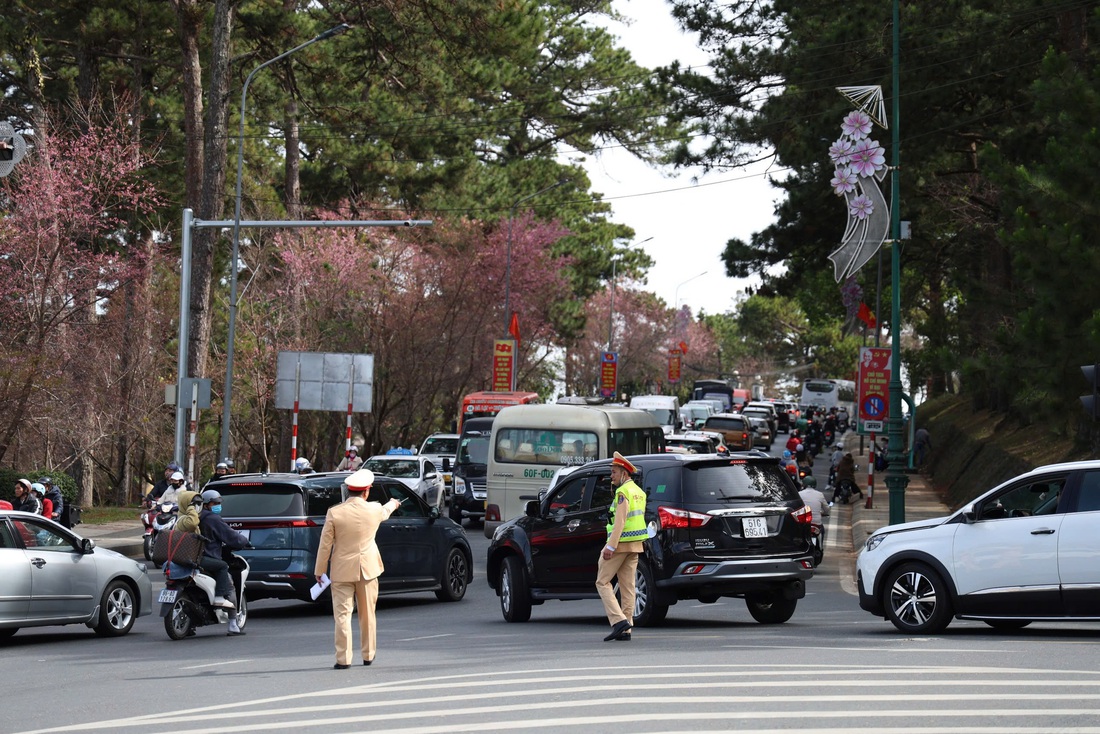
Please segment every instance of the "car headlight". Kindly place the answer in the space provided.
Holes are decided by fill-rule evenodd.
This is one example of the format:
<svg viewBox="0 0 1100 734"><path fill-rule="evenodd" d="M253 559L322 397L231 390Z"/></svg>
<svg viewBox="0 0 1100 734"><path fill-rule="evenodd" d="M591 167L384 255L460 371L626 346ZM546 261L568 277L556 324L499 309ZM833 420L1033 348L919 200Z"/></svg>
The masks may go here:
<svg viewBox="0 0 1100 734"><path fill-rule="evenodd" d="M144 574L148 574L148 567L146 563L142 562L134 562L137 568L139 573Z"/></svg>
<svg viewBox="0 0 1100 734"><path fill-rule="evenodd" d="M453 490L456 495L464 495L466 491L466 484L463 478L455 476L454 481Z"/></svg>
<svg viewBox="0 0 1100 734"><path fill-rule="evenodd" d="M887 534L879 534L871 536L865 543L865 550L870 551L875 549L887 536Z"/></svg>

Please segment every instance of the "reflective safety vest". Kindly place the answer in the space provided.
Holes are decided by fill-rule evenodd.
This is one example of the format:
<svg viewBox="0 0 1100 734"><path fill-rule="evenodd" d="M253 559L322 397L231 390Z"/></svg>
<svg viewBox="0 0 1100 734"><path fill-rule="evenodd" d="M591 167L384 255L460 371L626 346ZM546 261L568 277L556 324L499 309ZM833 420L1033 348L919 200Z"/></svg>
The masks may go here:
<svg viewBox="0 0 1100 734"><path fill-rule="evenodd" d="M646 496L643 490L630 479L617 489L610 508L610 514L613 521L615 515L617 498L620 493L625 497L628 503L628 511L624 527L620 537L620 542L637 542L647 540L648 532L645 519ZM609 539L613 531L614 525L612 521L606 526Z"/></svg>

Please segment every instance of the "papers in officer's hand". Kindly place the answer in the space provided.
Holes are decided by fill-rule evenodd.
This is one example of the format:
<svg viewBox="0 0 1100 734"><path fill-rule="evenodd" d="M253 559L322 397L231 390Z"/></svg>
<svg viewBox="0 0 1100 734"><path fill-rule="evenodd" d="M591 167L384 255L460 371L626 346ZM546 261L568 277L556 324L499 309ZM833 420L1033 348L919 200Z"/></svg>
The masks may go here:
<svg viewBox="0 0 1100 734"><path fill-rule="evenodd" d="M331 583L331 581L327 575L328 574L322 574L320 582L313 585L310 590L310 593L313 600L317 600L318 598Z"/></svg>

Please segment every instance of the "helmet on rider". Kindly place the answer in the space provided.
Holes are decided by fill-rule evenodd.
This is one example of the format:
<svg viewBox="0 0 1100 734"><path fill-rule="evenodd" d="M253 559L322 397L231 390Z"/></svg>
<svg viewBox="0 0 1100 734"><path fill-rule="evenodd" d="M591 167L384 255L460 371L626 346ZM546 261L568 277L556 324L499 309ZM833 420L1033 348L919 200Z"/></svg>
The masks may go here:
<svg viewBox="0 0 1100 734"><path fill-rule="evenodd" d="M790 450L784 450L783 453L783 459L789 460L792 456L792 454Z"/></svg>
<svg viewBox="0 0 1100 734"><path fill-rule="evenodd" d="M817 482L816 478L811 475L808 475L802 478L802 484L803 488L817 488Z"/></svg>
<svg viewBox="0 0 1100 734"><path fill-rule="evenodd" d="M304 457L298 457L294 463L295 471L299 473L309 473L312 469L311 465L308 459Z"/></svg>
<svg viewBox="0 0 1100 734"><path fill-rule="evenodd" d="M203 492L201 496L203 504L210 504L216 502L220 502L222 498L221 494L217 490L209 489Z"/></svg>
<svg viewBox="0 0 1100 734"><path fill-rule="evenodd" d="M182 486L185 481L185 477L181 471L175 471L169 478L169 484L174 487L178 488Z"/></svg>
<svg viewBox="0 0 1100 734"><path fill-rule="evenodd" d="M220 476L225 474L227 472L228 468L227 464L224 461L217 464L215 470L215 474Z"/></svg>

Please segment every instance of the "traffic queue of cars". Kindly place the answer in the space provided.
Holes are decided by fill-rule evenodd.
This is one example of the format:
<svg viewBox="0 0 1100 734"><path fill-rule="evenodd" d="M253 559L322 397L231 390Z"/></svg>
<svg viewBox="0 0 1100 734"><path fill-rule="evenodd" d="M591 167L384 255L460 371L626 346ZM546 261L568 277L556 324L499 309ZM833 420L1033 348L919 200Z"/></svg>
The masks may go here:
<svg viewBox="0 0 1100 734"><path fill-rule="evenodd" d="M768 625L790 620L814 573L810 513L778 459L739 441L733 451L716 452L740 439L728 423L738 417L750 440L758 434L743 414L711 414L714 430L665 435L653 416L626 408L524 405L506 409L496 418L468 419L445 466L456 474L449 518L442 509L444 479L428 455L373 456L366 465L377 474L369 501L399 500L400 508L378 529L377 542L386 564L380 594L433 592L440 601L461 601L473 580L473 554L461 521L484 519L487 506L496 507L486 559L487 581L507 622L526 622L535 607L549 600L596 599L595 580L599 550L605 544L613 499L610 454L620 450L637 468L635 482L648 494L645 516L650 535L637 568L636 626L658 625L679 601L715 602L721 598L742 598L753 619ZM946 517L881 528L869 537L856 560L859 606L908 634L937 634L954 618L980 620L997 629L1019 629L1036 620L1097 620L1100 536L1092 530L1100 509L1100 460L1042 467L995 487ZM105 637L127 634L138 617L152 612L152 587L147 567L39 516L0 509L0 640L27 626L84 624ZM345 472L306 474L240 474L218 480L224 520L248 537L250 547L239 552L251 565L245 592L250 601L268 598L310 601L315 559L327 509L346 498ZM463 472L480 461L481 474Z"/></svg>

